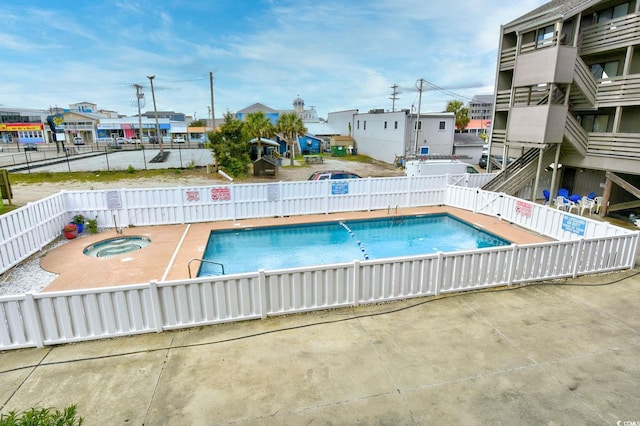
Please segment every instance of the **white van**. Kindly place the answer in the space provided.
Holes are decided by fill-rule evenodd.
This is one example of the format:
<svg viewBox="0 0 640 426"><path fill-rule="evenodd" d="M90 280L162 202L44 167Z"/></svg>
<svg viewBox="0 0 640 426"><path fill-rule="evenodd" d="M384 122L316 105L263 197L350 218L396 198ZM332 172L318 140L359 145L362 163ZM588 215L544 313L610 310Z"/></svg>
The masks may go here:
<svg viewBox="0 0 640 426"><path fill-rule="evenodd" d="M478 173L477 169L470 164L455 160L408 160L405 165L405 176L428 176L452 174Z"/></svg>

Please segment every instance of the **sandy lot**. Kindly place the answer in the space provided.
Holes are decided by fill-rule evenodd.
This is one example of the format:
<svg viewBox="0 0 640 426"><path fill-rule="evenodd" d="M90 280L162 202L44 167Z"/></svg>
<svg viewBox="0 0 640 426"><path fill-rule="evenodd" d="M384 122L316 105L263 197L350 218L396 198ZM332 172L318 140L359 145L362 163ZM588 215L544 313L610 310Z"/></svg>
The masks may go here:
<svg viewBox="0 0 640 426"><path fill-rule="evenodd" d="M23 205L46 197L63 190L96 190L126 188L145 188L189 185L196 186L200 185L204 186L230 183L218 174L207 174L204 170L184 176L151 178L135 178L109 182L91 181L42 182L35 184L22 184L16 183L12 184L12 191L14 196L13 203L17 205ZM235 181L235 183L286 181L306 180L313 172L321 170L347 170L358 174L363 177L401 176L404 172L389 164L380 162L366 163L351 161L338 158L325 158L323 164L315 164L311 165L299 164L291 167L286 159L276 179L270 178L257 178L252 176L242 180Z"/></svg>

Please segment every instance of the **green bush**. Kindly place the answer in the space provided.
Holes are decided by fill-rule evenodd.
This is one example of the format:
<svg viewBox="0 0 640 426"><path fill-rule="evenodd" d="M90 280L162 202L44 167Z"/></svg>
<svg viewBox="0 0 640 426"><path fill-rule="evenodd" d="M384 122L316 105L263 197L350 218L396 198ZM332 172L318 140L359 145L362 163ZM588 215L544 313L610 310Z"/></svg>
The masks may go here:
<svg viewBox="0 0 640 426"><path fill-rule="evenodd" d="M81 417L76 417L76 405L71 405L61 412L57 409L53 412L51 408L32 408L22 413L18 413L11 411L6 415L0 415L0 426L79 426L83 424L84 419Z"/></svg>

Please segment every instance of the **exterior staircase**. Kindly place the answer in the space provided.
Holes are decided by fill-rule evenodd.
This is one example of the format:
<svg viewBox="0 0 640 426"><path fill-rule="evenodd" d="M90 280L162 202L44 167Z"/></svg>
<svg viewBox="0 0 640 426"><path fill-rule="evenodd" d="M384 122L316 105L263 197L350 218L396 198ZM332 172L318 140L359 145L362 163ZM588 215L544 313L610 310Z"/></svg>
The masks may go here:
<svg viewBox="0 0 640 426"><path fill-rule="evenodd" d="M513 162L505 169L484 185L482 189L494 192L499 192L511 195L515 195L517 192L528 184L535 178L538 165L539 149L533 148L525 152L525 154ZM554 161L555 153L555 145L552 145L544 151L543 158L543 164L550 164Z"/></svg>

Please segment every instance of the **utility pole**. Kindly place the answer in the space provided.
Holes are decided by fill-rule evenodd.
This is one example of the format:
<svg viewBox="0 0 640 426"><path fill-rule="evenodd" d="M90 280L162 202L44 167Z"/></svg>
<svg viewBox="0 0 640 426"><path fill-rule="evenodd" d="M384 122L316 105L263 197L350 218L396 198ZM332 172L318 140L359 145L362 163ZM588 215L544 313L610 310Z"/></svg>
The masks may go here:
<svg viewBox="0 0 640 426"><path fill-rule="evenodd" d="M160 148L160 153L164 153L163 147L163 143L162 138L160 134L158 120L158 116L157 112L155 96L154 92L153 79L155 78L155 74L151 76L147 76L147 77L150 81L154 110L155 118L155 122L156 136L158 139L159 144Z"/></svg>
<svg viewBox="0 0 640 426"><path fill-rule="evenodd" d="M143 138L143 132L141 118L141 112L140 99L144 97L144 94L141 92L142 86L138 84L134 84L136 91L137 105L138 109L139 125L139 136L138 136L143 155L143 161L145 165L145 171L147 168L146 159L144 151Z"/></svg>
<svg viewBox="0 0 640 426"><path fill-rule="evenodd" d="M215 125L215 118L214 99L213 78L213 74L214 73L210 72L210 87L211 107L212 127L212 131L216 132L215 131L216 126Z"/></svg>
<svg viewBox="0 0 640 426"><path fill-rule="evenodd" d="M421 100L423 88L424 79L422 78L415 82L419 92L419 99L418 108L415 126L416 126L415 141L414 150L414 154L418 155L418 145L420 125Z"/></svg>
<svg viewBox="0 0 640 426"><path fill-rule="evenodd" d="M394 90L393 91L392 95L388 98L392 100L392 112L395 112L395 101L399 99L397 96L398 93L397 90L399 86L396 84L395 84L390 87Z"/></svg>

